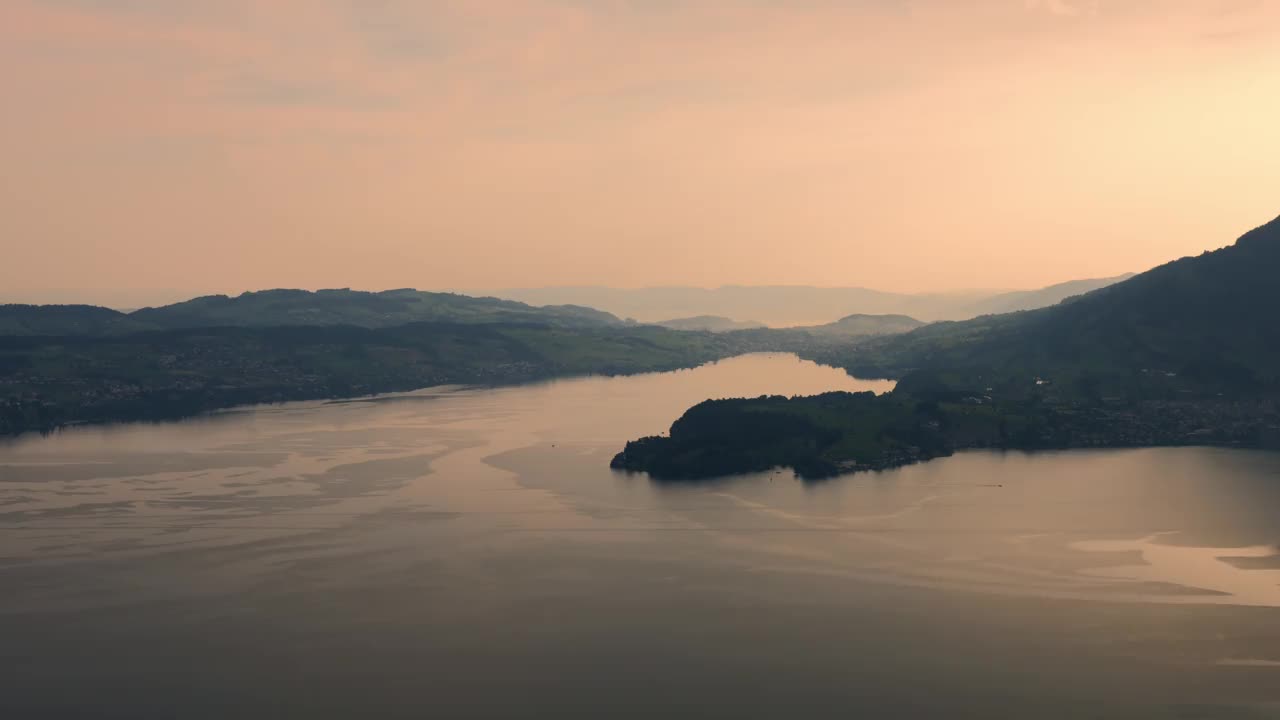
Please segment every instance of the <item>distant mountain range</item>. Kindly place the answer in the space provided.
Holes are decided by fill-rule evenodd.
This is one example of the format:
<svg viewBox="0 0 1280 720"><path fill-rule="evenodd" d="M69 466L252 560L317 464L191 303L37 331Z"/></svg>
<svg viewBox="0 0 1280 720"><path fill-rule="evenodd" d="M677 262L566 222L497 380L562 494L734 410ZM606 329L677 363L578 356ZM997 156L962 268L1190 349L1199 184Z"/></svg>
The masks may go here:
<svg viewBox="0 0 1280 720"><path fill-rule="evenodd" d="M494 296L539 305L567 303L598 308L620 317L653 323L673 318L712 316L742 321L751 320L773 327L785 327L824 324L852 314L884 315L893 314L906 315L926 322L967 319L987 314L1033 309L1055 304L1065 299L1127 279L1130 275L1108 278L1071 281L1036 290L1022 291L975 291L929 294L903 294L853 287L768 286L725 286L711 289L691 287L655 287L632 289L604 287L555 287L508 289L484 291Z"/></svg>
<svg viewBox="0 0 1280 720"><path fill-rule="evenodd" d="M116 335L151 330L209 327L347 326L382 328L421 322L482 323L532 322L558 327L588 328L622 326L623 322L609 313L572 305L534 307L515 301L404 289L379 292L367 292L344 289L314 291L279 289L245 293L234 297L222 295L207 296L160 307L144 308L127 313L90 305L0 305L0 336L57 335Z"/></svg>

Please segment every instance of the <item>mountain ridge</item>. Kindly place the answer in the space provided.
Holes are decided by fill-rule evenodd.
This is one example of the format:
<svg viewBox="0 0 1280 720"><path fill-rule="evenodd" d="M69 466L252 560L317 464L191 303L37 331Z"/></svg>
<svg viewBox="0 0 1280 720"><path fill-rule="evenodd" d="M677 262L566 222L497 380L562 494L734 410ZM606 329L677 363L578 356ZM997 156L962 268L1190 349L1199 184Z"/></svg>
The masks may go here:
<svg viewBox="0 0 1280 720"><path fill-rule="evenodd" d="M279 288L231 295L207 295L163 306L142 308L127 313L91 305L0 305L0 335L111 335L150 330L208 327L327 326L346 325L369 328L380 328L418 322L507 323L512 322L539 322L558 327L619 327L625 323L611 314L583 306L569 305L532 306L511 300L404 289L373 292L344 289L330 289L315 291Z"/></svg>
<svg viewBox="0 0 1280 720"><path fill-rule="evenodd" d="M865 346L863 356L841 364L863 374L902 376L912 369L953 370L977 366L993 369L1023 367L1043 372L1121 372L1156 367L1167 372L1196 371L1195 363L1252 372L1259 381L1274 382L1280 353L1272 320L1275 307L1280 309L1280 285L1272 281L1272 272L1280 272L1280 222L1280 217L1242 235L1235 243L1198 255L1176 259L1123 281L1040 309L930 326ZM1211 366L1197 372L1212 372Z"/></svg>

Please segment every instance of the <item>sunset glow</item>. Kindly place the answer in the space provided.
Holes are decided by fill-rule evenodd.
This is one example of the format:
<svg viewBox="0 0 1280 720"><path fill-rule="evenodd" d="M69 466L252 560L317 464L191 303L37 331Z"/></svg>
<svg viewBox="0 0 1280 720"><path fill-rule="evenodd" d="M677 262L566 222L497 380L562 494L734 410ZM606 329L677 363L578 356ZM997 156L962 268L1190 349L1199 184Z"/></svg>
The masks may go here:
<svg viewBox="0 0 1280 720"><path fill-rule="evenodd" d="M7 0L0 9L1 234L6 258L0 276L8 301L51 288L118 288L232 292L261 287L486 288L530 285L775 284L856 285L903 291L1019 287L1134 271L1231 242L1236 235L1275 216L1280 156L1280 3L1264 0L806 0L802 2L629 0L385 1L347 0Z"/></svg>

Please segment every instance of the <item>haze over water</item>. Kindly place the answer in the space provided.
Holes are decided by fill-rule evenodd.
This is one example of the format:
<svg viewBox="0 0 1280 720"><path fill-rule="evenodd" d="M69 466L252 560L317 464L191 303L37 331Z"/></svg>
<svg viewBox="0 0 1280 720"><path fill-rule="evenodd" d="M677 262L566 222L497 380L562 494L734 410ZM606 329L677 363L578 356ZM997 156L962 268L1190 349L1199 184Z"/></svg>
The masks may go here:
<svg viewBox="0 0 1280 720"><path fill-rule="evenodd" d="M686 371L616 378L585 378L498 389L445 388L373 399L244 409L180 423L78 429L0 443L0 664L5 669L0 714L6 717L538 717L653 717L675 712L696 716L1273 717L1280 714L1280 462L1278 454L1195 448L1029 454L974 452L898 470L803 484L781 471L695 484L661 484L609 470L607 461L628 439L661 432L690 405L707 398L891 388L785 355L752 355Z"/></svg>

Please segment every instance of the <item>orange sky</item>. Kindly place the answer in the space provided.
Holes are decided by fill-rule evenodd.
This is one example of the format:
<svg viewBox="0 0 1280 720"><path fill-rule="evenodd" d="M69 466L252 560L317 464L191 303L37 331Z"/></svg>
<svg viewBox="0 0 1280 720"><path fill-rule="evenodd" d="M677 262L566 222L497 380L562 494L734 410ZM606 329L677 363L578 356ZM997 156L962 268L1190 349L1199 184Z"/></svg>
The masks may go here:
<svg viewBox="0 0 1280 720"><path fill-rule="evenodd" d="M228 292L264 287L453 288L579 284L856 284L890 290L1025 287L1136 270L1224 244L1280 211L1280 0L439 0L4 0L0 5L0 244L0 286L7 297L48 288L160 288Z"/></svg>

